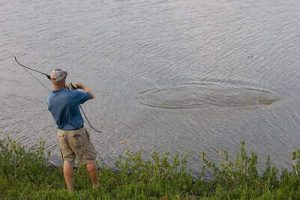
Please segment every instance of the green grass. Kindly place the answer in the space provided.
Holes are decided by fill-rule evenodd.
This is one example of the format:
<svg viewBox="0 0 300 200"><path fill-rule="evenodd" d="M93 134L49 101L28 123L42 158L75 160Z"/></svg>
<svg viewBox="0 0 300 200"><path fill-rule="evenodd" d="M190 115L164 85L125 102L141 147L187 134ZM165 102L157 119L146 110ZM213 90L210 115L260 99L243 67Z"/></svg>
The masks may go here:
<svg viewBox="0 0 300 200"><path fill-rule="evenodd" d="M262 172L257 170L257 155L253 152L247 153L244 141L241 143L241 147L234 160L230 160L227 152L225 151L220 155L221 161L217 163L210 162L205 153L201 155L202 160L199 164L200 176L194 177L187 168L188 157L172 156L168 154L160 155L157 153L152 153L151 157L145 161L143 152L132 153L128 152L117 161L114 169L103 166L98 173L103 186L99 189L92 189L86 170L82 167L75 170L75 193L66 192L61 168L49 167L48 162L49 154L45 154L44 143L40 143L36 148L27 149L10 139L0 140L0 199L300 199L300 151L293 152L293 157L294 165L292 170L279 170L271 164L271 160L268 156L265 169ZM207 173L211 178L207 179Z"/></svg>

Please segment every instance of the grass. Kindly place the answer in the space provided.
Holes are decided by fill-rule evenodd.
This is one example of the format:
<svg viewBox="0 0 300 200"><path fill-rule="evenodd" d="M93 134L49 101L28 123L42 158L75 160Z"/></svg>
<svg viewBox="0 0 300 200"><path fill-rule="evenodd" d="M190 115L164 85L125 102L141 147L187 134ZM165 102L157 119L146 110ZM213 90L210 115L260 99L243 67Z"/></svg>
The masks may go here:
<svg viewBox="0 0 300 200"><path fill-rule="evenodd" d="M117 161L114 169L104 166L99 170L99 176L103 186L99 189L92 189L89 179L84 168L80 166L75 172L76 192L72 193L68 193L65 189L61 167L50 167L48 163L49 154L45 154L44 143L41 142L36 148L26 149L9 138L0 141L0 199L165 199L163 200L172 199L300 199L300 150L293 152L293 158L294 164L291 170L279 170L272 165L270 157L266 160L266 166L262 173L257 170L257 155L253 152L247 153L246 146L242 141L240 150L233 161L230 160L227 152L225 151L220 155L221 161L217 163L210 162L205 153L201 155L202 161L199 167L201 172L199 177L194 177L187 168L188 157L172 156L167 153L163 155L154 152L149 159L145 160L142 152L133 153L128 152ZM207 180L207 174L211 175Z"/></svg>

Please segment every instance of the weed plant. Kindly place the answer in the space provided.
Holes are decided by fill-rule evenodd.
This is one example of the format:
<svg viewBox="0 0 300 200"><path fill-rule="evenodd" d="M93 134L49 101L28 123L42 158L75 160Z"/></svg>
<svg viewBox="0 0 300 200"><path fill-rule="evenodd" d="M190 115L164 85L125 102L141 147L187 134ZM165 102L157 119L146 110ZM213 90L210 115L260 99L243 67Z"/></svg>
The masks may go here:
<svg viewBox="0 0 300 200"><path fill-rule="evenodd" d="M160 155L154 151L149 159L143 159L145 154L141 151L136 153L128 152L117 161L114 169L103 165L99 171L99 176L102 184L99 189L92 189L86 170L82 167L75 169L75 186L76 192L70 193L66 191L61 167L51 167L48 163L49 153L45 153L44 143L42 141L36 148L26 149L9 138L0 141L0 199L166 199L286 199L300 199L300 150L293 152L293 163L292 170L280 170L273 166L269 156L266 161L266 166L262 173L257 170L257 164L258 156L253 152L247 153L246 146L242 141L240 150L233 161L229 159L228 152L225 151L220 154L220 163L210 162L205 153L202 153L201 171L201 175L197 177L193 176L187 168L188 157L172 156L168 153ZM207 180L207 174L211 175Z"/></svg>

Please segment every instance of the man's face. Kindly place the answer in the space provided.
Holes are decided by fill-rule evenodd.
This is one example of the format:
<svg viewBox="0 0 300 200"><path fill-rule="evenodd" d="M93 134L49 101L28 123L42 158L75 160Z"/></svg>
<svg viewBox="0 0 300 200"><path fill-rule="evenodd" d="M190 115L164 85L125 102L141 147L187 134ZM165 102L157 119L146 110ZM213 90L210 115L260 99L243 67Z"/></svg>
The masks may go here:
<svg viewBox="0 0 300 200"><path fill-rule="evenodd" d="M66 87L66 78L63 78L63 79L59 81L51 80L52 85L56 87Z"/></svg>

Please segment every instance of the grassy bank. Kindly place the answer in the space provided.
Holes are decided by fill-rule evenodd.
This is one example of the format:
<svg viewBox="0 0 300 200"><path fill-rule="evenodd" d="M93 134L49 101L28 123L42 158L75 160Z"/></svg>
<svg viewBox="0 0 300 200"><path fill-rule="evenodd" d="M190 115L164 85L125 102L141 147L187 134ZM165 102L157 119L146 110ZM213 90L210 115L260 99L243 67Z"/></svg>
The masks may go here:
<svg viewBox="0 0 300 200"><path fill-rule="evenodd" d="M101 167L99 174L102 184L101 189L92 189L87 174L83 168L76 169L75 176L76 188L76 192L72 194L68 193L65 189L62 172L61 168L49 167L47 159L49 155L45 154L43 142L34 149L26 149L9 139L0 140L0 199L300 199L300 151L292 153L295 165L291 171L284 170L280 172L271 164L271 160L267 158L265 170L262 172L258 172L257 165L257 155L254 153L247 153L244 143L242 141L240 151L236 155L236 160L229 161L227 152L223 152L220 163L211 163L204 153L202 155L202 162L198 164L202 175L196 178L191 175L186 168L187 157L171 156L169 154L161 155L153 153L151 159L143 160L143 155L141 152L137 153L127 153L116 162L116 169L113 170L107 167ZM207 173L211 174L212 178L208 180L204 178Z"/></svg>

